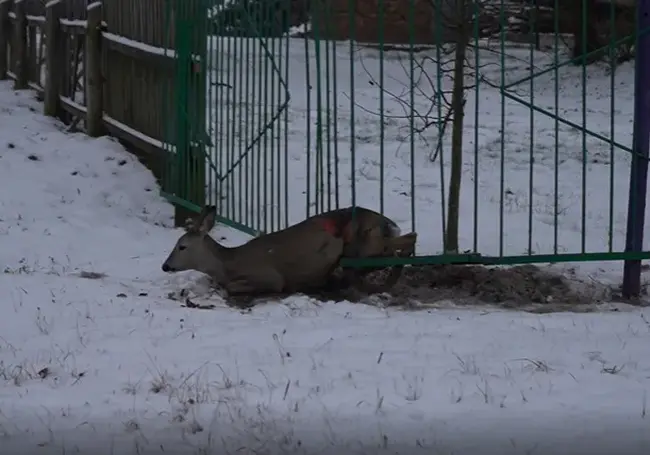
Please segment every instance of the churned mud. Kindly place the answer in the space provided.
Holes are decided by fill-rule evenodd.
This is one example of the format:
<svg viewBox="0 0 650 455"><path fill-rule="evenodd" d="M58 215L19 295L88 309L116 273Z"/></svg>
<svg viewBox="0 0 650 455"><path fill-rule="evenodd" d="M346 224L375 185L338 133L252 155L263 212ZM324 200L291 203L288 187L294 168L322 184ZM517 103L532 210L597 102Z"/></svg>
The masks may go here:
<svg viewBox="0 0 650 455"><path fill-rule="evenodd" d="M477 265L433 265L408 267L404 268L402 275L390 292L382 295L364 296L359 300L389 306L401 306L412 309L438 307L489 305L505 309L513 309L537 312L577 311L591 311L602 309L602 305L611 302L612 290L607 286L591 281L585 282L549 269L531 265L508 267L489 267ZM377 272L379 281L383 272Z"/></svg>

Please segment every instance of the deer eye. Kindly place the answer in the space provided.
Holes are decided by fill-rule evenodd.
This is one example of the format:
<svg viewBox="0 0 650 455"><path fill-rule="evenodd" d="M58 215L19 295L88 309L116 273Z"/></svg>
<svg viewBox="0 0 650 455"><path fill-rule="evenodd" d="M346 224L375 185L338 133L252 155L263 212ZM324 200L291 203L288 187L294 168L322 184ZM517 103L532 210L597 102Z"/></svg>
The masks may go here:
<svg viewBox="0 0 650 455"><path fill-rule="evenodd" d="M181 245L177 248L181 251L185 250L187 247L185 245Z"/></svg>

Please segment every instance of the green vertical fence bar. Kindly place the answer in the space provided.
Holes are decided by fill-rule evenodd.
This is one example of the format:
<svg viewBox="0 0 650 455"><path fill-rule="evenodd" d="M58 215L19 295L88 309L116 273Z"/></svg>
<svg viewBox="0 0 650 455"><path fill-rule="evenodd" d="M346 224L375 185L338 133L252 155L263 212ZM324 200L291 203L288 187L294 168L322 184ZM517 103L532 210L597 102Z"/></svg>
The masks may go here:
<svg viewBox="0 0 650 455"><path fill-rule="evenodd" d="M280 229L280 222L281 210L280 199L281 193L275 189L279 188L277 184L280 180L281 169L279 152L281 147L280 136L282 131L281 124L277 121L272 137L272 145L273 149L271 153L272 172L271 175L270 191L273 196L271 203L274 209L272 216L271 230L274 231ZM272 75L273 82L272 85L271 104L275 110L281 103L281 90L279 65L283 58L281 46L283 33L281 32L279 36L273 38L270 53L276 58L277 68L273 68ZM281 19L283 19L286 12L287 3L285 1L282 5Z"/></svg>
<svg viewBox="0 0 650 455"><path fill-rule="evenodd" d="M332 208L332 143L336 140L332 137L331 124L332 120L331 113L331 105L332 98L336 94L332 91L331 82L335 77L331 72L331 63L333 56L331 52L330 40L332 16L331 13L331 2L327 2L325 8L324 15L325 19L324 24L325 26L323 32L325 40L325 53L326 103L325 109L326 135L326 169L323 171L326 172L327 187L327 205L322 209L331 210Z"/></svg>
<svg viewBox="0 0 650 455"><path fill-rule="evenodd" d="M205 17L206 41L206 52L205 59L202 63L201 67L205 74L205 86L206 94L205 99L206 131L205 146L206 160L208 161L207 180L207 199L206 204L215 205L219 208L216 189L218 164L215 160L214 146L215 115L214 104L215 78L213 57L215 53L214 47L215 43L212 38L211 13L214 7L214 0L205 0L204 5L207 13Z"/></svg>
<svg viewBox="0 0 650 455"><path fill-rule="evenodd" d="M305 83L306 91L306 95L305 99L306 103L306 129L306 166L305 170L306 174L305 185L306 183L305 213L305 217L309 217L311 213L311 159L312 155L311 150L311 131L312 115L311 92L312 87L311 74L311 66L310 43L307 33L304 33L305 65L305 75L306 79ZM316 15L316 23L321 19ZM313 30L314 24L313 23L312 28Z"/></svg>
<svg viewBox="0 0 650 455"><path fill-rule="evenodd" d="M259 220L257 213L255 201L257 196L256 187L257 177L256 160L258 143L254 141L259 126L258 117L257 91L260 83L258 75L258 42L251 42L251 47L249 57L249 66L248 71L251 75L251 86L250 91L246 96L246 101L249 102L248 109L251 114L251 123L250 136L247 140L247 153L242 164L251 170L248 178L249 196L246 200L248 206L246 210L250 212L250 222L246 223L255 229Z"/></svg>
<svg viewBox="0 0 650 455"><path fill-rule="evenodd" d="M268 232L276 231L278 228L276 223L279 216L279 195L275 191L277 186L276 181L279 177L280 169L276 159L276 152L279 148L279 143L277 142L280 132L277 122L270 133L269 142L268 158L269 168L266 172L270 172L267 192L268 191L270 195L269 206L269 225ZM269 104L273 112L279 104L278 74L274 69L272 65L269 65L270 71L270 83ZM268 50L274 59L281 59L281 54L277 51L277 46L280 41L282 34L278 36L278 32L274 31L268 44ZM272 20L274 24L281 20L284 13L284 2L279 7L279 11L273 13ZM278 27L284 25L279 22ZM279 20L276 15L279 14Z"/></svg>
<svg viewBox="0 0 650 455"><path fill-rule="evenodd" d="M253 116L254 115L252 105L247 105L245 111L245 128L242 136L245 140L240 152L238 159L242 160L238 170L240 177L240 182L239 186L240 192L240 205L243 205L243 223L250 227L252 224L252 213L250 203L252 198L251 183L253 179L253 170L248 157L252 152L248 148L248 144L252 141L254 133ZM251 40L245 39L245 62L248 69L245 73L244 93L238 100L248 102L250 97L250 93L254 88L254 71L249 69L250 65L254 65L252 57L252 45Z"/></svg>
<svg viewBox="0 0 650 455"><path fill-rule="evenodd" d="M188 155L189 151L189 139L188 135L189 123L186 112L188 101L190 55L191 55L190 33L191 29L186 18L188 4L174 1L175 16L175 48L177 61L175 71L175 97L174 101L175 117L175 142L176 150L174 168L174 178L175 182L174 195L179 198L189 201L186 189Z"/></svg>
<svg viewBox="0 0 650 455"><path fill-rule="evenodd" d="M441 13L435 13L435 20L436 61L436 82L435 99L438 123L438 131L437 152L439 163L440 186L441 200L441 226L443 254L447 252L447 241L446 230L447 226L446 207L446 188L444 163L445 161L444 138L445 132L445 123L439 120L444 118L443 109L443 104L446 100L443 96L443 70L439 62L441 62L444 48L443 35L443 30L444 26L443 19L445 15ZM445 0L435 0L435 12L441 12L445 4Z"/></svg>
<svg viewBox="0 0 650 455"><path fill-rule="evenodd" d="M554 98L554 181L553 185L554 189L554 193L553 197L554 201L553 228L553 254L558 255L559 229L559 158L559 70L559 43L560 23L559 19L560 13L560 0L554 0L554 50L553 54Z"/></svg>
<svg viewBox="0 0 650 455"><path fill-rule="evenodd" d="M246 143L248 123L245 116L249 109L246 102L243 108L241 105L237 110L236 121L238 125L238 136L237 147L232 147L228 156L228 170L236 165L236 170L229 178L232 196L231 203L233 215L238 222L248 225L249 221L248 214L245 205L246 198L243 191L246 165L248 161L245 157L247 153L247 141ZM232 100L233 104L245 103L248 96L248 90L245 78L248 72L248 53L247 49L249 41L244 34L244 39L239 39L238 47L236 55L238 58L240 71L234 87L229 88L230 92L236 98Z"/></svg>
<svg viewBox="0 0 650 455"><path fill-rule="evenodd" d="M262 178L259 184L261 188L261 197L257 204L262 204L262 214L263 222L258 229L264 232L269 232L269 203L268 196L270 192L268 179L269 171L268 161L269 149L269 133L263 135L262 141L260 141L261 150L260 165L262 169ZM261 108L262 112L262 123L266 129L269 119L268 114L269 106L269 96L271 93L271 78L269 72L269 65L270 59L263 55L263 59L261 67L263 84L259 84L263 95L258 99L262 104ZM269 2L265 2L262 11L261 23L256 20L256 25L261 26L267 22L272 23L273 19L269 6ZM264 45L264 39L268 34L263 31L260 37L261 44Z"/></svg>
<svg viewBox="0 0 650 455"><path fill-rule="evenodd" d="M177 152L175 165L180 175L176 196L181 199L177 202L184 203L188 208L196 210L205 204L205 126L205 70L200 66L205 60L206 31L202 20L204 4L202 0L195 0L184 2L176 2L174 6L176 11L175 31L176 49L177 54L176 77L177 87L175 103L177 130L176 140Z"/></svg>
<svg viewBox="0 0 650 455"><path fill-rule="evenodd" d="M163 147L165 159L163 165L163 172L161 186L161 194L169 198L173 197L175 191L174 170L174 165L176 149L175 146L176 141L173 127L174 119L174 115L170 115L173 111L174 107L169 95L174 93L175 83L173 71L165 80L162 104L163 111L162 120L163 142ZM164 35L163 39L164 55L170 58L175 55L173 35L170 33ZM171 24L173 0L165 0L165 7L163 19L165 30L171 30Z"/></svg>
<svg viewBox="0 0 650 455"><path fill-rule="evenodd" d="M356 22L357 0L348 0L349 10L348 18L349 22L349 61L350 67L349 72L350 84L351 88L349 97L350 101L350 151L351 191L352 221L356 222L356 203L357 199L356 188L356 142L355 119L356 101L355 92L355 54Z"/></svg>
<svg viewBox="0 0 650 455"><path fill-rule="evenodd" d="M270 197L267 201L269 212L268 224L266 231L271 232L276 231L276 214L279 207L276 201L275 185L277 176L278 178L279 167L276 168L276 157L275 150L280 145L276 143L276 135L280 133L275 127L271 132L269 139L269 148L265 156L267 163L266 169L268 176L268 185L266 189ZM270 88L267 100L269 106L274 109L276 105L276 83L277 75L275 71L269 71L270 65L267 64L267 76L270 80ZM275 30L268 44L270 54L275 57L279 57L276 47L278 40ZM270 10L269 13L272 16L269 18L275 25L276 19L274 11ZM279 14L282 14L284 6L281 3Z"/></svg>
<svg viewBox="0 0 650 455"><path fill-rule="evenodd" d="M384 51L385 45L385 0L378 0L377 4L379 9L378 18L378 37L380 45L379 48L379 100L380 122L380 137L379 156L380 168L380 186L379 190L380 206L380 213L384 215L384 187L385 175L384 171L385 167L385 129L384 125L385 119L385 75L384 61L385 55Z"/></svg>
<svg viewBox="0 0 650 455"><path fill-rule="evenodd" d="M235 122L235 112L232 106L234 104L233 95L236 88L234 78L236 60L232 56L233 34L228 33L229 23L220 17L218 35L216 39L220 40L222 51L222 61L218 70L224 80L220 100L214 107L222 112L222 120L219 125L220 129L218 156L219 161L224 163L228 173L233 168L234 162L232 151L236 150L236 146L232 132ZM237 222L242 221L234 216L234 210L235 198L239 196L235 190L233 183L234 175L224 173L224 183L226 200L224 202L225 207L224 216ZM225 4L220 0L221 15L223 15Z"/></svg>
<svg viewBox="0 0 650 455"><path fill-rule="evenodd" d="M315 161L314 165L315 181L314 187L315 193L315 213L319 213L323 211L324 194L323 173L323 118L322 113L323 101L322 97L323 89L323 84L322 65L323 61L321 49L321 26L324 16L321 2L317 1L312 4L312 9L316 18L312 25L315 64L316 78L315 88L316 92L316 130Z"/></svg>
<svg viewBox="0 0 650 455"><path fill-rule="evenodd" d="M610 38L608 42L609 49L609 60L611 68L610 75L610 127L609 156L610 160L609 167L609 193L608 240L608 250L610 253L614 251L613 241L614 231L614 210L615 206L614 201L615 175L615 158L614 154L615 128L616 123L615 118L615 88L617 59L615 42L617 42L616 17L616 6L614 2L610 2Z"/></svg>
<svg viewBox="0 0 650 455"><path fill-rule="evenodd" d="M410 110L409 121L410 155L410 177L411 189L410 193L411 231L416 232L416 213L415 200L416 196L415 173L416 164L415 159L415 126L414 122L416 113L415 108L415 60L414 56L415 34L415 0L410 0L409 5L409 61L410 90L409 97Z"/></svg>
<svg viewBox="0 0 650 455"><path fill-rule="evenodd" d="M500 34L500 72L501 94L500 100L501 102L500 110L501 122L500 128L501 132L500 139L500 158L499 207L499 237L498 241L499 247L499 256L504 256L504 213L505 179L505 109L506 99L504 95L506 82L505 75L505 26L506 22L505 13L505 4L504 0L500 0L499 22Z"/></svg>
<svg viewBox="0 0 650 455"><path fill-rule="evenodd" d="M333 61L332 62L332 72L334 76L332 79L333 107L333 126L332 130L334 139L334 184L336 188L335 197L335 207L340 208L340 191L339 168L338 128L338 86L337 88L338 75L337 64L338 60L337 41L333 39L332 44Z"/></svg>
<svg viewBox="0 0 650 455"><path fill-rule="evenodd" d="M237 159L245 153L245 143L241 139L239 127L240 123L242 107L237 104L243 98L237 96L237 91L242 86L241 81L242 70L246 67L241 60L242 43L247 35L247 28L238 27L233 31L229 32L227 28L233 26L226 22L221 31L221 39L226 41L224 56L225 60L224 65L227 75L227 83L221 105L216 108L226 109L224 129L227 137L222 146L221 157L229 170L236 166L237 171L229 174L226 180L227 194L225 216L235 222L244 223L240 213L236 211L236 200L242 197L235 185L236 177L241 167L235 165ZM237 4L238 12L241 12L241 7Z"/></svg>
<svg viewBox="0 0 650 455"><path fill-rule="evenodd" d="M582 106L582 129L581 133L582 147L581 201L581 253L586 253L586 230L587 226L586 222L587 206L586 202L587 182L587 145L586 141L587 115L587 47L588 5L588 1L582 1L581 16L582 17L581 24L582 46L581 52L582 52L581 90Z"/></svg>
<svg viewBox="0 0 650 455"><path fill-rule="evenodd" d="M262 163L263 145L259 133L264 122L263 117L263 109L262 100L264 88L263 61L263 55L260 47L260 43L263 38L260 35L253 43L252 67L247 70L253 72L254 80L254 89L251 98L247 99L247 104L253 107L254 116L251 143L253 147L252 151L247 156L247 161L252 168L254 175L251 183L252 187L251 207L254 214L253 221L250 225L256 230L263 230L262 219L262 171L261 167ZM248 13L248 21L250 26L255 28L259 25L256 20ZM244 39L249 40L248 36Z"/></svg>
<svg viewBox="0 0 650 455"><path fill-rule="evenodd" d="M263 106L262 101L264 94L264 90L263 57L263 52L260 46L260 42L255 42L255 49L254 58L255 64L255 72L257 79L257 91L254 102L256 112L255 129L255 136L253 139L255 142L255 152L252 156L255 168L255 195L254 200L256 216L256 221L253 226L257 230L263 230L263 223L262 218L263 214L262 199L262 172L263 138L258 137L264 124L264 112L265 106Z"/></svg>
<svg viewBox="0 0 650 455"><path fill-rule="evenodd" d="M475 93L474 94L475 99L474 122L474 174L473 197L474 201L473 214L473 246L472 251L478 253L479 233L479 224L478 220L479 206L479 194L478 190L479 184L479 137L480 111L479 107L480 103L480 83L481 83L479 70L480 66L479 27L479 22L478 18L481 11L481 5L475 1L473 11L474 19L472 28L474 40L474 65L475 69L474 74Z"/></svg>
<svg viewBox="0 0 650 455"><path fill-rule="evenodd" d="M284 128L284 134L283 138L284 142L284 150L278 152L283 159L284 169L284 178L282 187L278 186L278 191L284 189L284 222L283 227L287 227L289 224L289 152L288 148L289 140L289 109L284 109L282 117L282 121ZM288 36L284 43L284 70L284 79L288 85L289 83L289 69L290 51L289 44L291 40ZM291 10L292 2L288 2L288 8L287 18L291 17ZM288 98L286 101L289 102Z"/></svg>
<svg viewBox="0 0 650 455"><path fill-rule="evenodd" d="M240 33L239 29L229 32L229 24L223 17L226 4L221 0L214 0L219 6L221 18L213 39L218 45L219 52L215 72L219 75L217 92L220 96L215 100L214 110L220 113L220 118L218 125L220 129L218 158L220 172L219 179L223 189L219 195L221 204L224 208L221 214L227 219L237 223L243 223L241 184L241 166L235 165L239 157L243 155L243 141L232 138L234 130L241 134L241 119L242 109L232 109L231 104L242 98L242 84L235 80L233 73L236 74L237 62L233 62L232 52L230 48L232 39ZM241 49L241 42L238 49L234 50L237 57Z"/></svg>
<svg viewBox="0 0 650 455"><path fill-rule="evenodd" d="M206 152L208 144L207 99L207 77L208 73L207 60L207 23L205 15L208 2L204 0L194 0L194 7L192 13L192 22L196 23L193 34L193 45L194 53L192 57L191 72L193 85L192 120L193 131L192 136L192 185L195 192L195 202L200 208L213 200L212 195L207 186L208 162Z"/></svg>
<svg viewBox="0 0 650 455"><path fill-rule="evenodd" d="M529 129L530 133L529 144L529 164L528 187L529 196L528 207L528 231L527 254L532 256L533 252L533 218L534 196L534 181L535 151L535 111L529 108ZM536 25L535 21L536 17L536 11L531 8L529 12L529 35L530 39L529 50L529 102L532 107L535 102L535 80L534 76L535 66L534 64L537 40Z"/></svg>
<svg viewBox="0 0 650 455"><path fill-rule="evenodd" d="M220 71L222 67L223 52L217 23L216 22L216 15L218 10L219 0L211 0L211 5L209 17L209 34L210 74L210 87L211 95L209 98L209 110L212 114L212 120L210 121L212 145L211 150L211 158L215 168L213 172L215 181L215 204L218 209L217 213L221 213L223 205L223 195L227 197L226 205L230 199L230 195L226 193L227 188L224 179L219 178L227 171L227 162L223 162L220 156L221 139L220 137L222 117L222 111L219 107L219 103L223 89Z"/></svg>

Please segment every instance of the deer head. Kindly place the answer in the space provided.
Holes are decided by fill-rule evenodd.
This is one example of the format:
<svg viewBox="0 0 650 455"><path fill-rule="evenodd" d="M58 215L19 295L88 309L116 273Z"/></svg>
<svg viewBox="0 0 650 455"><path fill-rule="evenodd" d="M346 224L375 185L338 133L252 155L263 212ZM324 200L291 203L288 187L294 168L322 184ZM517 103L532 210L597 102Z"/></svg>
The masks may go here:
<svg viewBox="0 0 650 455"><path fill-rule="evenodd" d="M174 247L162 266L162 271L170 273L191 270L201 271L218 279L223 273L223 262L222 253L226 248L220 245L208 235L210 231L214 226L216 215L216 207L207 205L196 218L187 220L184 234L179 238Z"/></svg>

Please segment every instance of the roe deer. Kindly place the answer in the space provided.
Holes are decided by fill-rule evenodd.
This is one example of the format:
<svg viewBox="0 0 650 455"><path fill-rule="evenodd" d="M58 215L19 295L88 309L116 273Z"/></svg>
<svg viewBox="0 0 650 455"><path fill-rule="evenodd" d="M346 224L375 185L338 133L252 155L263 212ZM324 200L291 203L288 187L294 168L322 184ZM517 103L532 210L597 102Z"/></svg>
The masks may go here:
<svg viewBox="0 0 650 455"><path fill-rule="evenodd" d="M417 236L414 232L400 237L400 230L393 221L371 210L357 207L353 218L352 208L334 210L316 215L283 230L263 235L237 247L224 247L208 235L215 223L216 211L215 206L205 207L200 215L189 223L184 234L178 241L161 268L166 272L177 272L187 270L197 270L209 275L231 295L300 292L322 288L329 282L342 257L365 257L412 254Z"/></svg>
<svg viewBox="0 0 650 455"><path fill-rule="evenodd" d="M250 295L270 293L298 292L323 286L336 267L343 252L343 239L332 234L322 221L311 218L283 230L257 237L242 245L235 247L225 247L210 237L209 232L215 224L216 209L213 205L205 208L199 216L190 222L186 228L186 232L177 242L174 248L162 266L164 272L175 272L187 270L198 270L210 276L231 295Z"/></svg>

